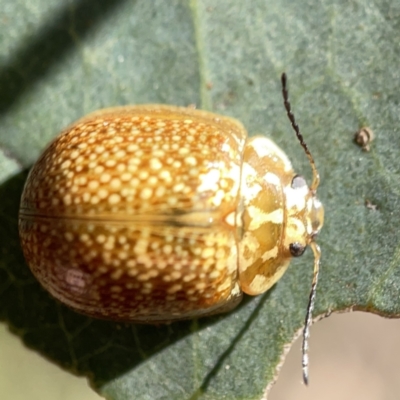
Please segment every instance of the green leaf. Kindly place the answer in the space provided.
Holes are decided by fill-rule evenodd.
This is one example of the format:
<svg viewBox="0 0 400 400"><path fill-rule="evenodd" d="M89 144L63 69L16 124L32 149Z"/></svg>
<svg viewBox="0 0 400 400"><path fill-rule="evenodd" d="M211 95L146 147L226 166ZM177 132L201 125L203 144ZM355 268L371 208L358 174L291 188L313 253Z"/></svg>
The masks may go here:
<svg viewBox="0 0 400 400"><path fill-rule="evenodd" d="M400 2L387 0L322 2L311 0L306 3L289 1L133 0L38 0L34 2L0 0L1 10L0 47L0 318L30 347L71 372L89 377L95 389L110 399L259 399L267 392L286 346L293 341L303 323L312 273L312 254L293 262L285 275L274 288L261 297L245 300L239 308L227 315L161 326L124 325L90 319L74 313L50 298L33 278L23 259L19 244L17 225L18 206L26 172L52 137L69 123L92 110L111 105L154 102L181 105L191 104L235 117L244 123L250 133L270 136L288 153L298 171L310 178L310 166L291 129L282 104L279 77L284 70L288 73L292 106L307 143L313 154L321 176L319 195L325 206L326 222L319 239L323 253L321 274L314 317L319 318L333 311L356 309L396 318L400 313L400 249L399 245L400 193L399 71L400 59L399 31ZM376 137L369 152L364 152L352 141L354 133L364 125L371 127ZM376 211L365 206L366 200L377 206Z"/></svg>

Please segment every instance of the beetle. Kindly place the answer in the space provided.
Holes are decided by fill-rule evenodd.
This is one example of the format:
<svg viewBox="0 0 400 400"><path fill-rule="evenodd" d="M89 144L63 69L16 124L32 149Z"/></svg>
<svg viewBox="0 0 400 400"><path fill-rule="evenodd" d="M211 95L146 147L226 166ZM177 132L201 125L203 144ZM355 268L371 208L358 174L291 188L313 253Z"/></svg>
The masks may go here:
<svg viewBox="0 0 400 400"><path fill-rule="evenodd" d="M147 323L165 322L210 315L230 310L240 302L243 293L255 296L266 291L277 282L286 270L292 257L299 257L309 245L315 254L314 273L303 338L303 360L304 380L308 380L308 338L319 268L320 251L315 239L323 224L323 206L316 196L319 177L314 161L303 139L290 108L285 74L282 74L282 90L287 114L312 167L313 181L309 188L304 178L295 173L287 156L273 141L265 137L247 138L247 132L241 123L235 119L196 109L163 105L139 105L105 109L89 114L65 129L44 151L29 173L22 195L19 216L19 232L25 258L36 278L54 297L75 310L93 317Z"/></svg>

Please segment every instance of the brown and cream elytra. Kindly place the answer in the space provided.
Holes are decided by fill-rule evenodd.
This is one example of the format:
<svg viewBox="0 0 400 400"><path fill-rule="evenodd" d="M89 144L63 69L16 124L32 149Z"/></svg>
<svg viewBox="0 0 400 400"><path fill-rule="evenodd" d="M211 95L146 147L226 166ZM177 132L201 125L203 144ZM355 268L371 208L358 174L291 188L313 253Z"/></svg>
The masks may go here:
<svg viewBox="0 0 400 400"><path fill-rule="evenodd" d="M296 175L287 156L274 142L264 137L248 137L244 126L235 119L195 109L162 105L146 105L119 107L101 110L84 117L67 128L49 145L31 170L22 195L19 217L19 229L24 255L33 273L44 287L56 298L77 311L94 317L137 322L164 322L209 315L229 310L239 303L243 293L258 295L269 289L283 275L292 257L301 255L309 244L315 252L315 262L312 298L315 294L319 262L319 249L314 240L323 223L323 208L315 193L319 179L311 156L299 132L290 110L284 78L285 103L288 114L313 167L314 179L310 188L302 177ZM312 310L312 303L307 311L309 327Z"/></svg>

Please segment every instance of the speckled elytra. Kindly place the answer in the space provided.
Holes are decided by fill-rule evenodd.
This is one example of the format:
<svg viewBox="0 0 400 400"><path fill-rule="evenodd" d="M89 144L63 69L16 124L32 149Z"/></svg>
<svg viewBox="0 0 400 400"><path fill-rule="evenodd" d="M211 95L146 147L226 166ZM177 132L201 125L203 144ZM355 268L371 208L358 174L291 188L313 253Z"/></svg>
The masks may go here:
<svg viewBox="0 0 400 400"><path fill-rule="evenodd" d="M84 117L67 128L50 144L30 171L21 200L19 228L23 250L29 266L42 285L55 297L75 310L94 317L150 323L192 318L228 311L239 303L243 293L258 295L269 289L283 275L292 257L300 256L309 244L315 253L314 276L304 335L303 366L307 378L307 342L319 267L320 251L314 240L323 223L323 208L316 196L319 177L312 158L295 122L288 100L285 74L282 81L286 111L313 168L313 182L309 188L304 178L295 174L287 155L271 140L264 137L248 137L244 126L235 119L196 109L163 105L143 105L119 107L101 110Z"/></svg>

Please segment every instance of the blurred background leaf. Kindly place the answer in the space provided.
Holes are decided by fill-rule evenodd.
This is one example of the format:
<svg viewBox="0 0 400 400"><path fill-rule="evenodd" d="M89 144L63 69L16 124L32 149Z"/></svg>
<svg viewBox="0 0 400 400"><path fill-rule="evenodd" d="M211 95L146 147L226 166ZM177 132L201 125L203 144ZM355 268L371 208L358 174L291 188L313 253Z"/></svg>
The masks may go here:
<svg viewBox="0 0 400 400"><path fill-rule="evenodd" d="M55 302L42 290L25 265L19 246L17 223L18 203L27 171L50 139L66 125L88 112L105 106L154 102L181 105L193 104L240 119L251 134L269 135L288 153L298 171L310 178L309 165L291 130L282 106L279 77L284 70L289 76L291 101L301 128L318 166L322 180L319 195L325 206L326 223L319 240L323 253L322 270L314 317L338 310L358 309L396 318L400 312L399 228L399 119L400 3L393 0L319 2L315 0L304 2L257 0L252 1L160 0L35 0L0 1L2 11L0 38L0 319L28 346L73 373L89 377L96 390L111 399L259 399L268 390L285 347L302 327L311 278L312 255L308 254L292 263L288 272L276 286L264 296L246 300L236 311L224 316L157 327L133 326L97 321L78 315ZM367 124L377 135L369 153L365 153L351 141L355 131ZM366 200L377 206L376 211L365 207Z"/></svg>

